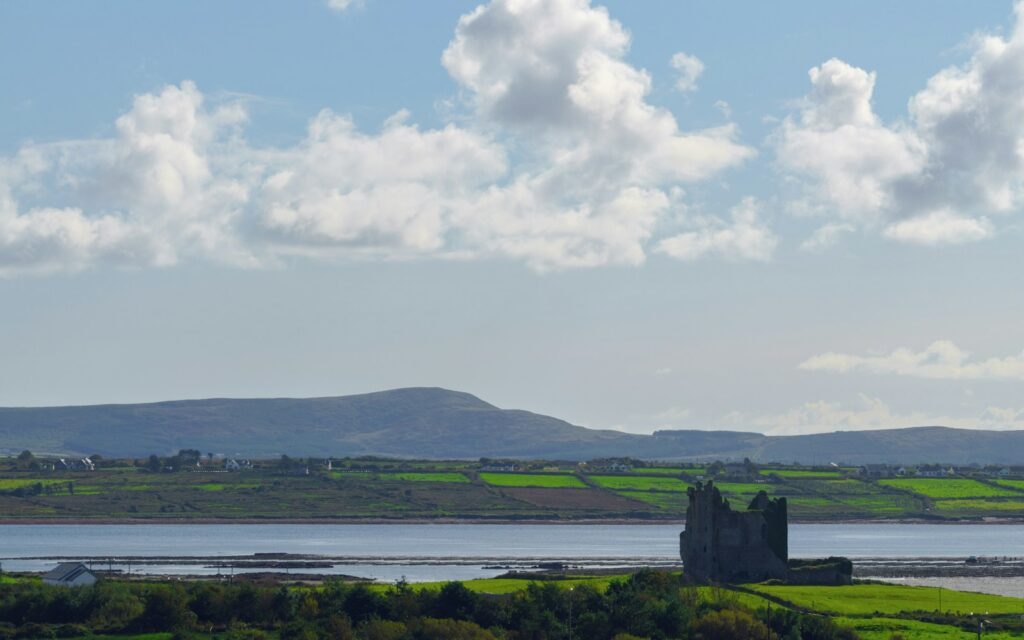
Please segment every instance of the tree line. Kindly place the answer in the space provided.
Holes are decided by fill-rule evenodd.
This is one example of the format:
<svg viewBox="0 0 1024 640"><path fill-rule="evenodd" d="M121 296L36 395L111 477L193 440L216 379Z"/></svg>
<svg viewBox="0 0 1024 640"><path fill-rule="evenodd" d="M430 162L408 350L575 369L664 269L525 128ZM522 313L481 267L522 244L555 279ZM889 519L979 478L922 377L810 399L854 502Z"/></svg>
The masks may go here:
<svg viewBox="0 0 1024 640"><path fill-rule="evenodd" d="M791 640L849 640L858 637L851 631L837 627L829 619L778 609L765 621L765 611L750 611L724 592L703 595L680 576L655 571L643 571L612 583L603 591L583 583L570 589L554 581L534 582L522 591L500 596L475 593L459 582L449 582L437 589L419 589L402 582L384 589L334 580L317 587L276 585L268 582L133 582L106 579L94 586L76 588L50 587L24 580L0 585L0 638L78 637L95 633L115 634L173 631L177 638L205 638L307 640L326 638L345 640L554 640L573 638L592 640L684 639L721 640L764 638Z"/></svg>

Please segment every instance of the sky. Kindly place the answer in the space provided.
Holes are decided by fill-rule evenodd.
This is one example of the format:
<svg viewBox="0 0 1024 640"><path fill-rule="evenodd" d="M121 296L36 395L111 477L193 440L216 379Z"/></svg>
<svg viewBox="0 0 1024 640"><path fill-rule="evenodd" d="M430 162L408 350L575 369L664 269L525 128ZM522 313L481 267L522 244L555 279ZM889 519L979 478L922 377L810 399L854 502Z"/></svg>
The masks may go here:
<svg viewBox="0 0 1024 640"><path fill-rule="evenodd" d="M925 425L994 429L1024 429L1024 298L1020 248L1024 233L1024 5L1007 2L722 2L539 0L404 2L377 0L105 2L2 0L0 15L0 407L116 403L192 398L346 395L407 386L437 386L466 391L499 406L547 413L585 426L648 433L658 429L735 429L782 435Z"/></svg>

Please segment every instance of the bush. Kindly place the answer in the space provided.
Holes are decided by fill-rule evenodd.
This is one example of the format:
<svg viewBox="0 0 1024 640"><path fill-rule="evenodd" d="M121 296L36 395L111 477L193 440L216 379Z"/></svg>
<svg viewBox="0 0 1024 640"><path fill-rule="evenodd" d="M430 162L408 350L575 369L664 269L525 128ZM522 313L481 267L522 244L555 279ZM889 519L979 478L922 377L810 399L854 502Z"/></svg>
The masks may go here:
<svg viewBox="0 0 1024 640"><path fill-rule="evenodd" d="M778 638L773 633L770 637L767 627L748 613L742 611L726 609L708 614L696 621L693 626L696 636L702 640L733 640L759 638Z"/></svg>

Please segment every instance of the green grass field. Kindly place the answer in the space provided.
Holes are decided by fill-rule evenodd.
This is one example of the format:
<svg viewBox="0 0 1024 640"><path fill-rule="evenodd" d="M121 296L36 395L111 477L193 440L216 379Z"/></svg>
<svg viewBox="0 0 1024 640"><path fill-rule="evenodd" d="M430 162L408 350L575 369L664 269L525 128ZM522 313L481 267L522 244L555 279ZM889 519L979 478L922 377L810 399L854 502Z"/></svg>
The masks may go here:
<svg viewBox="0 0 1024 640"><path fill-rule="evenodd" d="M690 486L687 482L677 478L652 476L602 475L592 475L588 478L602 488L617 490L652 491L660 491L682 493Z"/></svg>
<svg viewBox="0 0 1024 640"><path fill-rule="evenodd" d="M688 502L686 496L677 492L661 492L629 490L621 490L615 492L625 497L644 502L660 509L679 512L685 512Z"/></svg>
<svg viewBox="0 0 1024 640"><path fill-rule="evenodd" d="M349 472L332 472L332 478L359 478L386 481L412 482L468 483L469 479L464 474L456 472L383 472L379 473Z"/></svg>
<svg viewBox="0 0 1024 640"><path fill-rule="evenodd" d="M818 470L790 469L760 469L759 474L763 476L768 476L773 475L783 479L794 478L798 479L805 478L841 478L842 474L838 471Z"/></svg>
<svg viewBox="0 0 1024 640"><path fill-rule="evenodd" d="M1024 492L1024 480L1006 479L1002 479L994 482L997 484L1004 487Z"/></svg>
<svg viewBox="0 0 1024 640"><path fill-rule="evenodd" d="M493 486L508 487L575 488L586 488L585 484L576 476L568 474L536 474L514 473L479 473L480 478L486 483Z"/></svg>
<svg viewBox="0 0 1024 640"><path fill-rule="evenodd" d="M955 499L1001 497L1021 497L1020 492L984 484L975 480L967 479L923 478L897 478L878 480L879 485L910 491L936 500L945 499Z"/></svg>
<svg viewBox="0 0 1024 640"><path fill-rule="evenodd" d="M0 491L10 491L31 486L37 484L41 484L44 486L66 486L68 481L61 479L62 480L46 479L0 478Z"/></svg>
<svg viewBox="0 0 1024 640"><path fill-rule="evenodd" d="M842 615L902 614L912 612L928 612L939 611L939 588L883 584L856 584L849 586L748 585L752 590L774 596L799 607L819 612ZM992 614L1024 614L1024 599L942 589L942 611L951 613L988 612Z"/></svg>
<svg viewBox="0 0 1024 640"><path fill-rule="evenodd" d="M1001 514L1005 515L1013 513L1018 514L1024 514L1024 500L996 500L974 499L965 499L963 500L938 500L934 503L936 508L939 512L954 515L966 515Z"/></svg>
<svg viewBox="0 0 1024 640"><path fill-rule="evenodd" d="M680 476L684 471L684 469L677 467L639 467L637 468L633 468L630 473L644 475L661 475Z"/></svg>
<svg viewBox="0 0 1024 640"><path fill-rule="evenodd" d="M975 640L977 633L952 626L906 619L882 618L836 618L836 622L845 627L853 629L863 640L889 640L897 634L905 640ZM1013 638L1021 638L1019 634L986 631L984 638L991 640L1007 640Z"/></svg>

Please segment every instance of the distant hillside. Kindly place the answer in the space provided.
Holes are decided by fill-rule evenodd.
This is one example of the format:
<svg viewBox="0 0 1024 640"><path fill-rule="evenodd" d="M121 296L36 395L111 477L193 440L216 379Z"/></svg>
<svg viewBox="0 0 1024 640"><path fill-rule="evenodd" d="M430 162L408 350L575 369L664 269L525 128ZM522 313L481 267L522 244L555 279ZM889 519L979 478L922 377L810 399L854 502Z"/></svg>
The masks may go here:
<svg viewBox="0 0 1024 640"><path fill-rule="evenodd" d="M555 418L524 411L500 409L470 394L435 388L409 388L352 396L303 399L216 399L177 401L144 404L33 408L0 408L0 451L16 452L26 448L40 452L140 456L185 448L249 457L374 455L425 458L458 458L503 457L569 459L621 456L655 459L743 459L804 463L931 462L1001 464L1024 463L1024 431L981 431L931 427L779 437L736 431L661 431L650 436L584 428Z"/></svg>

